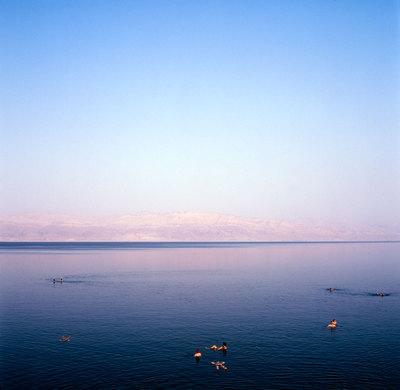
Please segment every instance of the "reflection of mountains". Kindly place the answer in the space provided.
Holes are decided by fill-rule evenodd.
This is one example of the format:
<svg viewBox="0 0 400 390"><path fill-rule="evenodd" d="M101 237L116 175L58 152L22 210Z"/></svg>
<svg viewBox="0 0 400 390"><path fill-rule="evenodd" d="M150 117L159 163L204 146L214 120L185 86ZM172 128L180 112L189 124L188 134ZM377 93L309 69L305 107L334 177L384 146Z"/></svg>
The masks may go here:
<svg viewBox="0 0 400 390"><path fill-rule="evenodd" d="M400 230L377 227L363 227L351 225L336 226L325 224L308 224L295 222L291 223L282 221L245 218L228 215L193 212L159 214L151 213L113 217L80 217L56 214L28 214L0 217L0 241L283 241L364 240L400 240Z"/></svg>

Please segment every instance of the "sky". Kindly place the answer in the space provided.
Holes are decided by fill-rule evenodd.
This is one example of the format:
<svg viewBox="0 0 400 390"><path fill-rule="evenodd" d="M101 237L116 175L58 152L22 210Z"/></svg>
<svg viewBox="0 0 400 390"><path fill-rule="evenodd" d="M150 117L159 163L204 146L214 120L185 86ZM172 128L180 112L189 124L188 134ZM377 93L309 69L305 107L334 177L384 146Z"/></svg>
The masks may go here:
<svg viewBox="0 0 400 390"><path fill-rule="evenodd" d="M153 212L200 211L258 218L288 220L311 219L375 225L392 225L400 220L400 3L392 0L206 1L126 1L0 0L0 215L27 213L66 213L76 215L117 215Z"/></svg>

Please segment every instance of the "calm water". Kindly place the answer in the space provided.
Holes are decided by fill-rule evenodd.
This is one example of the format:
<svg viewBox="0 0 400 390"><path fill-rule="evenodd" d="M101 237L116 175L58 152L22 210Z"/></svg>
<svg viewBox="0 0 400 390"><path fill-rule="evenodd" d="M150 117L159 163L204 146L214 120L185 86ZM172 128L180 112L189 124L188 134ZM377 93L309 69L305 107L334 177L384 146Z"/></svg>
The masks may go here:
<svg viewBox="0 0 400 390"><path fill-rule="evenodd" d="M1 293L1 388L93 388L135 388L298 389L394 389L400 387L400 243L372 243L294 244L64 244L0 245ZM229 345L227 355L204 348L224 341ZM225 361L227 369L217 371L210 361ZM337 318L338 327L332 331L326 327L332 318ZM192 356L198 347L204 356L197 362ZM64 343L57 341L63 335L71 335L71 341ZM63 277L65 282L53 284L51 279ZM376 291L388 293L385 297L375 296Z"/></svg>

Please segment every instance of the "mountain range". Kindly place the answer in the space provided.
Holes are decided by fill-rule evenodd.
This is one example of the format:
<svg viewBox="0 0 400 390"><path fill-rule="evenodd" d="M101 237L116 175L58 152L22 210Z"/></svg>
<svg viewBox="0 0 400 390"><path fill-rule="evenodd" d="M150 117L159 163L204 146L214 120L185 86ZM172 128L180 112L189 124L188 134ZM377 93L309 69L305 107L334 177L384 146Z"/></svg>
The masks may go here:
<svg viewBox="0 0 400 390"><path fill-rule="evenodd" d="M161 241L278 241L395 241L400 240L400 226L388 227L339 224L294 222L249 218L222 214L195 212L174 212L170 213L143 213L131 215L100 217L86 217L61 214L25 214L0 216L0 241L7 242L15 242L104 241L114 242Z"/></svg>

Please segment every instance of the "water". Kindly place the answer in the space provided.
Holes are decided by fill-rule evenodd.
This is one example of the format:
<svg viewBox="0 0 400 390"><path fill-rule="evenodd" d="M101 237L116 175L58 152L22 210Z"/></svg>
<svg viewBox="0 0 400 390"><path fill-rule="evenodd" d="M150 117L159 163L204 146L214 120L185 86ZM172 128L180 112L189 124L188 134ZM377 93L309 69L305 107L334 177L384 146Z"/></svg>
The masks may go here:
<svg viewBox="0 0 400 390"><path fill-rule="evenodd" d="M0 244L1 290L1 388L10 389L32 388L145 389L169 388L262 389L396 389L400 382L400 243L245 244ZM227 341L229 351L225 354L204 348ZM227 370L216 370L211 361L226 361ZM338 327L332 331L326 327L332 318L337 318ZM198 362L192 357L198 347L203 357ZM61 335L72 336L70 342L59 342ZM53 285L52 278L61 279L65 282ZM388 296L376 297L375 292L386 292Z"/></svg>

